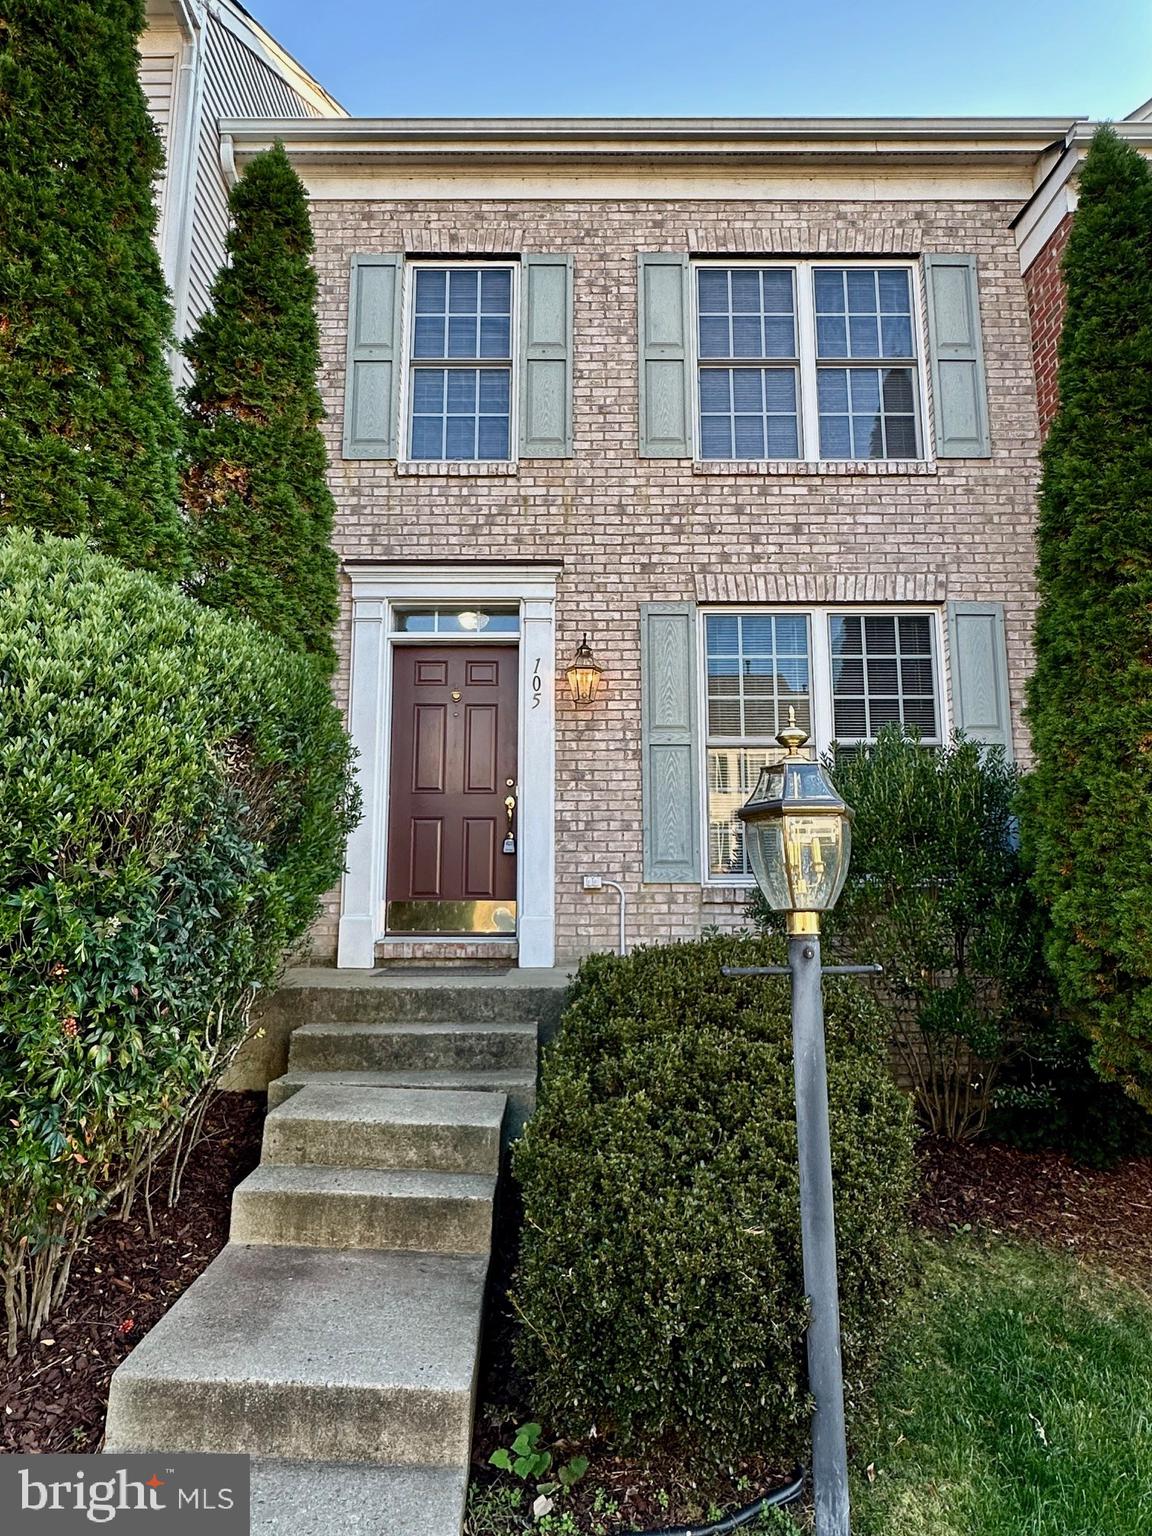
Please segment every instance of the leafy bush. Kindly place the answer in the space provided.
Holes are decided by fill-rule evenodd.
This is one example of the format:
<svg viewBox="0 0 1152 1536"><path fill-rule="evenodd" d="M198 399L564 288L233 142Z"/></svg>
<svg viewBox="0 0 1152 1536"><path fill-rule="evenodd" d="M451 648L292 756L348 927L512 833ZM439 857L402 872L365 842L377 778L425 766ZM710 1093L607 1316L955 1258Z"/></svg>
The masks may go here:
<svg viewBox="0 0 1152 1536"><path fill-rule="evenodd" d="M285 947L303 933L341 869L343 845L353 817L349 747L325 682L306 658L289 654L251 625L208 612L173 590L72 542L18 532L0 539L0 1030L0 1210L10 1348L20 1326L35 1331L61 1293L83 1225L134 1182L191 1117L245 1034L253 995L275 981Z"/></svg>
<svg viewBox="0 0 1152 1536"><path fill-rule="evenodd" d="M1088 1167L1108 1167L1127 1157L1152 1155L1152 1117L1116 1084L1103 1080L1092 1068L1090 1043L1081 1031L1064 1018L1056 1017L1047 1031L1034 1033L1007 1065L993 1097L987 1128L991 1136L1028 1150L1060 1149Z"/></svg>
<svg viewBox="0 0 1152 1536"><path fill-rule="evenodd" d="M565 1433L586 1434L594 1424L624 1445L690 1440L695 1456L799 1452L808 1422L789 993L787 980L723 977L722 965L779 962L781 946L761 939L715 938L637 951L628 957L595 956L582 963L557 1039L545 1057L540 1105L515 1150L514 1168L526 1201L521 1259L511 1296L523 1324L517 1355L534 1388L534 1406ZM887 1072L888 1019L860 987L831 979L826 987L832 1136L840 1248L844 1343L850 1411L861 1405L905 1278L904 1220L912 1179L911 1113Z"/></svg>
<svg viewBox="0 0 1152 1536"><path fill-rule="evenodd" d="M1094 1043L1093 1061L1100 1073L1152 1109L1152 516L1152 165L1106 127L1097 133L1079 174L1079 200L1063 262L1067 304L1059 352L1059 408L1044 450L1038 529L1039 606L1036 625L1036 668L1028 689L1028 715L1037 761L1024 802L1023 831L1035 865L1034 887L1050 918L1048 955L1063 1001Z"/></svg>
<svg viewBox="0 0 1152 1536"><path fill-rule="evenodd" d="M958 1140L973 1136L983 1127L1002 1065L1024 1035L1044 1026L1051 1001L1041 954L1042 930L1020 861L1014 816L1020 776L999 749L990 750L960 737L940 749L927 749L898 725L883 729L875 741L829 763L837 788L855 812L852 861L844 892L825 924L831 944L855 961L884 964L884 990L896 1006L895 1046L923 1117L932 1131ZM768 920L761 903L754 902L753 913L762 925Z"/></svg>
<svg viewBox="0 0 1152 1536"><path fill-rule="evenodd" d="M32 526L57 535L85 536L129 565L178 576L186 561L185 531L177 502L181 418L166 362L172 317L157 247L155 182L163 167L163 149L139 80L136 41L146 22L145 0L5 0L0 27L0 524Z"/></svg>

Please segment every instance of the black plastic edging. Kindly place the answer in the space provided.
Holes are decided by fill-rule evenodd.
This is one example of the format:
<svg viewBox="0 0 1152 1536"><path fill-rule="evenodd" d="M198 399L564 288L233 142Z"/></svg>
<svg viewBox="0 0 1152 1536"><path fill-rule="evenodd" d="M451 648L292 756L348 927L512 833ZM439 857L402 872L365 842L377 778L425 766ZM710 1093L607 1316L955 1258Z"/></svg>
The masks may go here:
<svg viewBox="0 0 1152 1536"><path fill-rule="evenodd" d="M712 1524L699 1526L680 1526L638 1533L638 1536L725 1536L752 1521L770 1508L783 1506L799 1498L805 1488L806 1472L798 1470L791 1482L759 1498L749 1505Z"/></svg>

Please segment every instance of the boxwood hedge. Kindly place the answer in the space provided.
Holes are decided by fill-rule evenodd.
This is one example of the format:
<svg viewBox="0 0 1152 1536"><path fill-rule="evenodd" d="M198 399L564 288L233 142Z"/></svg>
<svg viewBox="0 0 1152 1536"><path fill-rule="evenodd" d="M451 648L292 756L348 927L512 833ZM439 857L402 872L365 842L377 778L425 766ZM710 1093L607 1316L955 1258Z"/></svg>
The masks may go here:
<svg viewBox="0 0 1152 1536"><path fill-rule="evenodd" d="M517 1354L532 1388L531 1407L565 1433L607 1433L622 1447L689 1444L694 1457L721 1459L762 1451L782 1457L801 1453L809 1417L803 1343L806 1315L801 1265L788 981L723 977L724 964L779 963L780 941L719 937L585 960L543 1070L540 1104L514 1154L526 1213L513 1301L523 1325ZM905 1226L913 1166L910 1108L888 1071L888 1018L862 989L841 980L826 986L831 1113L849 1412L863 1405L906 1274Z"/></svg>
<svg viewBox="0 0 1152 1536"><path fill-rule="evenodd" d="M62 1291L69 1259L87 1221L133 1180L188 1119L244 1037L255 992L275 981L285 949L304 932L341 870L345 838L355 814L349 747L326 683L314 665L247 623L210 612L166 585L73 542L13 531L0 540L0 1218L10 1349L21 1326L34 1332Z"/></svg>

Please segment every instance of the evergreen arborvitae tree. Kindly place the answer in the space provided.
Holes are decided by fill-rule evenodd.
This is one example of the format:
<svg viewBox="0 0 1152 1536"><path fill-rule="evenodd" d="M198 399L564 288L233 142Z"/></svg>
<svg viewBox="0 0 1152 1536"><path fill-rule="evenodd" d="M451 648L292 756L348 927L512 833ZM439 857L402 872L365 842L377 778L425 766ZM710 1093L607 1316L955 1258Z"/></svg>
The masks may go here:
<svg viewBox="0 0 1152 1536"><path fill-rule="evenodd" d="M1051 917L1049 956L1064 999L1093 1039L1096 1067L1152 1107L1152 167L1109 128L1099 130L1082 167L1079 202L1064 259L1067 307L1059 354L1059 408L1044 451L1038 536L1040 605L1036 628L1037 666L1028 694L1028 714L1038 765L1027 790L1025 832L1035 866L1034 884Z"/></svg>
<svg viewBox="0 0 1152 1536"><path fill-rule="evenodd" d="M156 247L154 187L164 156L138 80L136 40L145 22L145 0L10 0L0 8L0 525L22 524L60 535L82 536L130 565L175 575L184 569L185 537L178 499L181 419L168 371L171 313Z"/></svg>
<svg viewBox="0 0 1152 1536"><path fill-rule="evenodd" d="M320 348L315 310L316 279L309 259L313 244L306 193L280 144L255 158L231 194L230 263L216 276L212 307L187 346L195 374L188 395L189 464L185 477L185 503L191 519L195 594L208 605L241 611L297 648L313 654L327 670L334 665L331 632L337 617L337 561L330 545L334 504L326 480L327 457L319 423L324 415L316 379Z"/></svg>

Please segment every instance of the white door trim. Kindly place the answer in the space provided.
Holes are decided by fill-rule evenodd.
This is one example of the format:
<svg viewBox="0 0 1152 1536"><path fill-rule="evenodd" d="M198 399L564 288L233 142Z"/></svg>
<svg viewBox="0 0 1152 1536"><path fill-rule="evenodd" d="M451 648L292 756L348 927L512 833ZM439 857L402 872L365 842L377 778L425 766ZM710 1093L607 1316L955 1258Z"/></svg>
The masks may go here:
<svg viewBox="0 0 1152 1536"><path fill-rule="evenodd" d="M384 936L388 790L388 731L391 703L391 609L396 603L449 603L455 605L519 602L520 612L518 696L519 849L517 863L517 929L519 964L522 968L553 967L555 955L555 604L560 565L421 566L382 564L347 567L353 598L349 730L358 753L357 772L363 803L362 820L350 836L341 899L337 963L340 967L370 969L375 965L375 946Z"/></svg>

